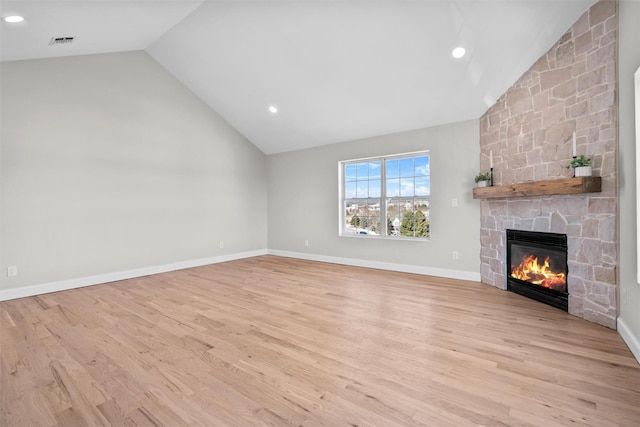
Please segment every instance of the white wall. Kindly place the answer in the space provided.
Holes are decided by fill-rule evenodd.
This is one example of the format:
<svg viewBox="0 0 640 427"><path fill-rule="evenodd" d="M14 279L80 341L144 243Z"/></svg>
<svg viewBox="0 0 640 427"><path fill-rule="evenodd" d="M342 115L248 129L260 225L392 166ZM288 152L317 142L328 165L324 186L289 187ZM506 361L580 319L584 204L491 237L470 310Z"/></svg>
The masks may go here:
<svg viewBox="0 0 640 427"><path fill-rule="evenodd" d="M640 361L640 286L637 282L637 239L636 220L638 213L636 209L636 154L635 135L634 74L640 65L640 8L640 2L624 0L619 2L619 136L620 156L619 160L620 228L619 232L620 252L619 276L620 284L620 316L618 322L618 330L634 353L635 357Z"/></svg>
<svg viewBox="0 0 640 427"><path fill-rule="evenodd" d="M473 178L478 173L479 157L479 121L474 120L452 124L268 156L268 242L269 252L336 261L351 259L355 265L379 265L388 263L410 266L404 270L479 280L479 256L480 202L472 199ZM338 162L343 160L416 151L430 149L431 161L431 179L430 242L349 237L339 237ZM459 252L459 261L451 260L454 249ZM457 198L459 206L452 208L452 198ZM305 247L304 240L309 240L309 246Z"/></svg>
<svg viewBox="0 0 640 427"><path fill-rule="evenodd" d="M248 251L266 250L266 176L264 155L143 51L123 53L1 63L1 91L2 241L0 288L4 290ZM6 266L18 266L18 277L6 277Z"/></svg>

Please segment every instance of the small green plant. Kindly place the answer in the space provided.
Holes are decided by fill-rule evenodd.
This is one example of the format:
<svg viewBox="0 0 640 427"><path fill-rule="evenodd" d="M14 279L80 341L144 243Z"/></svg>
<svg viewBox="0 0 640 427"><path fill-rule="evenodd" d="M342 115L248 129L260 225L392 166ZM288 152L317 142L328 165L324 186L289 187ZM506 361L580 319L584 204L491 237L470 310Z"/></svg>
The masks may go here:
<svg viewBox="0 0 640 427"><path fill-rule="evenodd" d="M582 167L586 166L590 166L591 164L592 159L591 158L587 158L584 154L581 154L581 155L572 159L570 163L566 166L567 169L572 168Z"/></svg>
<svg viewBox="0 0 640 427"><path fill-rule="evenodd" d="M482 172L475 176L475 183L477 183L481 181L490 181L491 179L490 173L488 172Z"/></svg>

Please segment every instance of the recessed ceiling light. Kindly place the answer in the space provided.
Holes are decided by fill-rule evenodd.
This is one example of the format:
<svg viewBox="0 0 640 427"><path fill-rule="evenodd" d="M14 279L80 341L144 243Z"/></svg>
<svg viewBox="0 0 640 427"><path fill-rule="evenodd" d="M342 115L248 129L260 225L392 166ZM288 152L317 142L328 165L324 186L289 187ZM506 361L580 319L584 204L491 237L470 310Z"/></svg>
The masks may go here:
<svg viewBox="0 0 640 427"><path fill-rule="evenodd" d="M454 58L461 58L465 55L466 51L463 47L455 47L457 48L453 49L452 53L451 53Z"/></svg>
<svg viewBox="0 0 640 427"><path fill-rule="evenodd" d="M6 22L9 23L18 23L23 21L24 19L24 17L16 15L12 16L8 16L2 19Z"/></svg>
<svg viewBox="0 0 640 427"><path fill-rule="evenodd" d="M16 15L12 16L8 16L2 19L6 22L11 23L18 23L23 21L25 19L21 16Z"/></svg>
<svg viewBox="0 0 640 427"><path fill-rule="evenodd" d="M275 113L274 114L278 112L278 108L275 106L272 105L268 107L268 109L271 113Z"/></svg>

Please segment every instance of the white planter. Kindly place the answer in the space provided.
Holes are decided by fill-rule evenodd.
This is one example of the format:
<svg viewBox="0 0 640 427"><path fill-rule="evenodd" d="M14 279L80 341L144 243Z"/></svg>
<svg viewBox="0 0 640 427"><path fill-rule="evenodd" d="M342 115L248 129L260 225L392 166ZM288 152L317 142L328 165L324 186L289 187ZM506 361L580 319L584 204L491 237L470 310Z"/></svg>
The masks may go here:
<svg viewBox="0 0 640 427"><path fill-rule="evenodd" d="M592 176L592 167L590 166L584 166L580 167L576 167L575 170L575 177L581 177Z"/></svg>
<svg viewBox="0 0 640 427"><path fill-rule="evenodd" d="M479 181L477 184L478 187L488 187L490 183L490 181Z"/></svg>

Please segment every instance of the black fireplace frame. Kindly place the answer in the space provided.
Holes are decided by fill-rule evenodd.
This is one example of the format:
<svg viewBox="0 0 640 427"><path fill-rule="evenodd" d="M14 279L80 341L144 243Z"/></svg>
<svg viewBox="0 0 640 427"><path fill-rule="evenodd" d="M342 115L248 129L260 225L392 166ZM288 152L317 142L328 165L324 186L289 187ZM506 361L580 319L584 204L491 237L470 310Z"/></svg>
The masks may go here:
<svg viewBox="0 0 640 427"><path fill-rule="evenodd" d="M568 292L563 292L543 287L511 277L511 244L525 244L528 246L544 248L551 248L562 251L567 251L567 236L563 234L527 231L508 229L506 231L506 252L507 256L506 263L506 268L507 290L568 312ZM568 265L564 265L567 273L567 286L568 284Z"/></svg>

